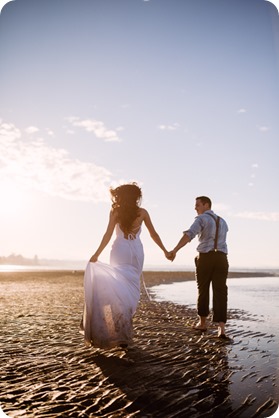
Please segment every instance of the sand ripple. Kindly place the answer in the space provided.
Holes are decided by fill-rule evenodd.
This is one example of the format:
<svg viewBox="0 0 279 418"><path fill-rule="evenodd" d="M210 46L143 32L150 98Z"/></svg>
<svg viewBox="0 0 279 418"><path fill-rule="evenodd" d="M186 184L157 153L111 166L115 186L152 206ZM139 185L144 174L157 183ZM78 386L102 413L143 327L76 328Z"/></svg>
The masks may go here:
<svg viewBox="0 0 279 418"><path fill-rule="evenodd" d="M169 303L148 302L144 296L134 320L135 328L134 344L127 352L117 348L109 351L84 347L82 336L78 331L83 301L82 276L77 274L38 274L32 273L32 277L8 277L1 282L1 325L0 362L1 366L0 397L1 407L9 417L83 417L139 417L144 418L153 417L172 418L176 417L203 418L231 417L250 418L264 418L272 415L277 408L278 396L278 377L276 373L278 351L274 350L275 336L257 330L256 321L245 312L230 312L229 331L233 341L225 343L215 338L216 330L212 325L207 333L193 332L191 326L195 320L196 311Z"/></svg>

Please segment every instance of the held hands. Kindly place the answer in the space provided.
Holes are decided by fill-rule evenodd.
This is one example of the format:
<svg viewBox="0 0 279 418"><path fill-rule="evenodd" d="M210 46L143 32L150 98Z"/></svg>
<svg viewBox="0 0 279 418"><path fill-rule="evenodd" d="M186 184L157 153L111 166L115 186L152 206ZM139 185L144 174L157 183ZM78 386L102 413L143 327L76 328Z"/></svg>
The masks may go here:
<svg viewBox="0 0 279 418"><path fill-rule="evenodd" d="M167 251L165 254L166 258L171 261L172 261L174 260L176 256L176 251L175 253L172 249L172 251Z"/></svg>

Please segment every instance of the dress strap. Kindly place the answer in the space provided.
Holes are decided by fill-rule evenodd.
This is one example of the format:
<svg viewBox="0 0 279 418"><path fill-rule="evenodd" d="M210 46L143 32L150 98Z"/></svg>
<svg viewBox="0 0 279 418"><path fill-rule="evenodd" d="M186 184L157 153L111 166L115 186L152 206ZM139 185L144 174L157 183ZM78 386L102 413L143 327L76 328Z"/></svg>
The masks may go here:
<svg viewBox="0 0 279 418"><path fill-rule="evenodd" d="M131 229L129 233L124 233L124 232L121 228L119 224L119 227L122 232L125 239L132 240L136 239L138 234L141 230L141 225L135 228Z"/></svg>
<svg viewBox="0 0 279 418"><path fill-rule="evenodd" d="M124 238L129 240L133 240L136 239L136 235L135 235L131 233L127 234L124 234Z"/></svg>

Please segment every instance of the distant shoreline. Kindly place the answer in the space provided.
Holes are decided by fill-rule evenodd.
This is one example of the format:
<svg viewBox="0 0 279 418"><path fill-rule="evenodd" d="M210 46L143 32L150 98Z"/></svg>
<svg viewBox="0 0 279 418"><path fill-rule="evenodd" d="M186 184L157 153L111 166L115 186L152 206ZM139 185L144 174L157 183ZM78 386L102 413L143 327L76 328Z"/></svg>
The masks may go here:
<svg viewBox="0 0 279 418"><path fill-rule="evenodd" d="M15 270L14 271L2 270L0 268L0 280L8 281L20 278L24 280L33 279L35 273L36 279L51 279L55 280L60 277L73 276L80 278L81 282L83 281L84 270L66 269L41 269L37 269ZM147 287L155 286L161 284L170 284L176 282L195 280L195 272L190 270L184 271L162 271L144 270L143 273L144 282ZM254 271L230 271L228 277L232 278L275 277L279 277L277 269L273 272L269 271Z"/></svg>
<svg viewBox="0 0 279 418"><path fill-rule="evenodd" d="M174 282L187 281L191 280L195 280L195 272L193 271L143 271L144 279L146 286L153 286L161 284L168 284ZM261 271L251 271L247 272L239 271L229 272L228 278L232 278L267 277L278 277L278 274L269 272Z"/></svg>

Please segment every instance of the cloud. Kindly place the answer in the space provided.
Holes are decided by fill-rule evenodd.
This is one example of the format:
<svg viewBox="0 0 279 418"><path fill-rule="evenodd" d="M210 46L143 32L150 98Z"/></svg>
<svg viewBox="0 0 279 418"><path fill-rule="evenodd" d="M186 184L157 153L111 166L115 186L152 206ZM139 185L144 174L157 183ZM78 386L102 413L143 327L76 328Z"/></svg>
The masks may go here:
<svg viewBox="0 0 279 418"><path fill-rule="evenodd" d="M270 130L270 128L266 126L257 126L257 129L262 132L266 132Z"/></svg>
<svg viewBox="0 0 279 418"><path fill-rule="evenodd" d="M54 132L50 129L48 129L46 130L48 135L50 136L54 136Z"/></svg>
<svg viewBox="0 0 279 418"><path fill-rule="evenodd" d="M21 137L21 133L19 129L17 129L14 125L5 123L2 123L2 121L0 121L0 139L5 138L7 142L12 142L16 139L20 138Z"/></svg>
<svg viewBox="0 0 279 418"><path fill-rule="evenodd" d="M74 135L75 133L75 131L71 129L66 129L66 133L69 135Z"/></svg>
<svg viewBox="0 0 279 418"><path fill-rule="evenodd" d="M266 221L278 222L279 220L279 212L253 212L243 211L245 212L240 212L233 215L233 217L245 219L255 220Z"/></svg>
<svg viewBox="0 0 279 418"><path fill-rule="evenodd" d="M225 211L229 210L229 206L223 203L214 203L214 210L217 211Z"/></svg>
<svg viewBox="0 0 279 418"><path fill-rule="evenodd" d="M247 112L248 111L244 108L240 108L237 112L237 113L242 114Z"/></svg>
<svg viewBox="0 0 279 418"><path fill-rule="evenodd" d="M164 125L162 124L158 126L158 129L161 130L173 131L179 129L179 126L181 126L177 123L173 123L175 124L168 125Z"/></svg>
<svg viewBox="0 0 279 418"><path fill-rule="evenodd" d="M108 200L108 188L111 182L111 174L106 168L90 163L71 158L67 150L60 148L55 148L46 144L43 138L29 140L25 138L22 140L22 133L14 124L0 123L0 174L1 180L8 180L20 185L23 189L36 190L54 196L72 200L89 201L99 202Z"/></svg>
<svg viewBox="0 0 279 418"><path fill-rule="evenodd" d="M107 142L121 142L121 138L120 138L115 130L108 129L102 121L87 119L82 120L78 117L67 117L66 119L71 125L75 127L79 127L84 129L88 132L92 132L96 137L102 139Z"/></svg>
<svg viewBox="0 0 279 418"><path fill-rule="evenodd" d="M26 133L31 134L38 132L39 130L38 128L34 126L31 126L25 129L25 131Z"/></svg>

